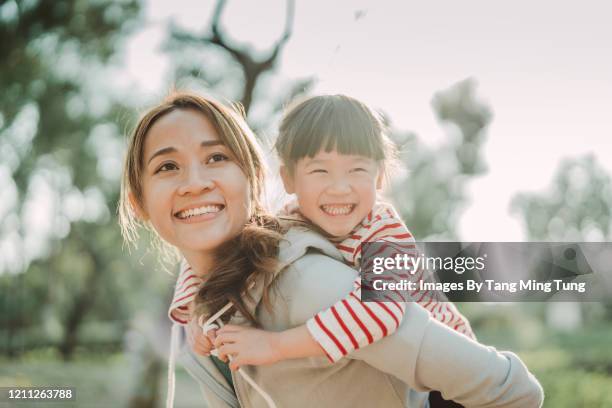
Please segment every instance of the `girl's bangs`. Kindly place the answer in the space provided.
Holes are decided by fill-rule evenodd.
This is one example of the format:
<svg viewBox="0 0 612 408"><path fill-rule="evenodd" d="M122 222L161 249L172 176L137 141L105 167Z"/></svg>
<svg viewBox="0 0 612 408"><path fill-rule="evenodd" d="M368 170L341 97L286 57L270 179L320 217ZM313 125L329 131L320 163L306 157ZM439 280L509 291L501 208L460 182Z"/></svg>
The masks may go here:
<svg viewBox="0 0 612 408"><path fill-rule="evenodd" d="M329 152L335 150L342 155L356 155L370 158L376 160L384 160L385 156L382 144L380 129L376 129L371 119L363 112L333 107L302 118L294 130L301 135L294 138L290 150L290 158L296 161L305 157L313 157L321 151Z"/></svg>

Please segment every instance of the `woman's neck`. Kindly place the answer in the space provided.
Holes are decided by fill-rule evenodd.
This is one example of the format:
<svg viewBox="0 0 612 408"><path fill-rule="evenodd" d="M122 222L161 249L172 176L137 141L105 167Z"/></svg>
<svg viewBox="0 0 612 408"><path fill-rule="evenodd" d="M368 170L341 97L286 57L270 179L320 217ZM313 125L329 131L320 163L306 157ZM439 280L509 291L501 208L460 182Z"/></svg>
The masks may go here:
<svg viewBox="0 0 612 408"><path fill-rule="evenodd" d="M212 252L192 251L182 251L183 255L191 267L193 271L198 277L203 278L209 273L212 268L214 264L214 255Z"/></svg>

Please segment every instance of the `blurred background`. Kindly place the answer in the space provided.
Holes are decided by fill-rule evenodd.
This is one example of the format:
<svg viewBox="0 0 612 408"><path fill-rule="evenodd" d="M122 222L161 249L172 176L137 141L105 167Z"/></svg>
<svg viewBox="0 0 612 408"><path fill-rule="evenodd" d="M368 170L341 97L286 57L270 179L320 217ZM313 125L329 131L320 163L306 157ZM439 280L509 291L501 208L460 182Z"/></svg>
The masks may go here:
<svg viewBox="0 0 612 408"><path fill-rule="evenodd" d="M400 149L404 168L392 177L388 193L417 240L508 241L612 241L612 121L609 114L612 98L611 5L605 1L465 2L336 1L260 1L0 0L0 386L77 386L78 406L160 407L164 399L169 327L166 311L174 281L145 236L131 253L123 244L115 215L126 136L141 111L175 88L196 89L229 101L240 101L263 144L270 147L283 106L297 96L319 93L344 93L360 98L383 114ZM469 318L481 342L518 352L545 387L547 407L612 407L612 307L605 303L464 304L458 306ZM203 406L199 389L184 371L178 372L177 407ZM280 203L277 180L271 178L271 202Z"/></svg>

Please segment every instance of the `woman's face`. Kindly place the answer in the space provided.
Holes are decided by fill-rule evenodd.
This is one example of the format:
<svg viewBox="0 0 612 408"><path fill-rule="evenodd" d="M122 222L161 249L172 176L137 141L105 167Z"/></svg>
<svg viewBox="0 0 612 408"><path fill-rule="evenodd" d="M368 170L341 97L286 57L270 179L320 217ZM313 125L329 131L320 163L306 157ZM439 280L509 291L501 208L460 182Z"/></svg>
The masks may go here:
<svg viewBox="0 0 612 408"><path fill-rule="evenodd" d="M204 115L194 110L174 110L157 120L147 134L144 147L143 206L142 211L162 238L183 252L210 251L239 234L250 216L250 189L248 181L229 149L223 145L214 127Z"/></svg>

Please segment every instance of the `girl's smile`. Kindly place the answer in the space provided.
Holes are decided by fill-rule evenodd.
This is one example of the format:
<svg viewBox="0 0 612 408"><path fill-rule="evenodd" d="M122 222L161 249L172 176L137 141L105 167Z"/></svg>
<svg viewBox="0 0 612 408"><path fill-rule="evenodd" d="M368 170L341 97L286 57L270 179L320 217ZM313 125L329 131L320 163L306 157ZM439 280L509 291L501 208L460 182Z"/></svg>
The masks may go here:
<svg viewBox="0 0 612 408"><path fill-rule="evenodd" d="M286 191L291 194L296 194L299 204L301 213L312 222L334 237L341 237L347 235L366 217L373 207L376 200L376 193L381 184L382 179L378 164L376 160L361 156L340 154L335 150L327 152L323 151L311 157L306 157L299 160L291 171L285 167L281 169L281 173Z"/></svg>

